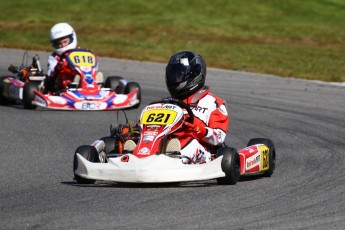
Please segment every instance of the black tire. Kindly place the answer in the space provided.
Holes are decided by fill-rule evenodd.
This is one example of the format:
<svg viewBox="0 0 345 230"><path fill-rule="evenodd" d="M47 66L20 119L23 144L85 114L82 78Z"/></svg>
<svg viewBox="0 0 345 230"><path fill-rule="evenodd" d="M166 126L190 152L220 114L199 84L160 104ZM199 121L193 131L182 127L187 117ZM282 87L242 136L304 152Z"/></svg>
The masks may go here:
<svg viewBox="0 0 345 230"><path fill-rule="evenodd" d="M264 172L263 176L268 177L270 177L273 173L275 169L276 153L274 144L272 140L265 138L254 138L250 140L249 141L247 145L248 146L259 144L263 144L267 146L269 150L269 168L268 170Z"/></svg>
<svg viewBox="0 0 345 230"><path fill-rule="evenodd" d="M91 162L99 162L99 158L98 153L95 147L87 145L82 145L76 149L74 156L73 167L74 179L78 182L82 184L91 184L95 183L95 180L83 178L75 174L75 171L78 167L78 161L76 153L78 153L87 160Z"/></svg>
<svg viewBox="0 0 345 230"><path fill-rule="evenodd" d="M221 178L217 178L217 183L220 185L234 185L239 181L240 175L240 161L238 152L235 148L227 147L223 147L218 150L217 156L223 156L223 158L221 164L222 170L225 174L226 176Z"/></svg>
<svg viewBox="0 0 345 230"><path fill-rule="evenodd" d="M116 94L122 94L124 91L125 86L122 80L123 80L123 77L119 76L108 76L106 79L104 86L106 88L110 88L114 90Z"/></svg>
<svg viewBox="0 0 345 230"><path fill-rule="evenodd" d="M23 92L23 100L24 108L27 109L36 109L37 106L32 104L32 102L34 99L34 90L38 90L38 87L39 83L35 82L28 82L24 85Z"/></svg>
<svg viewBox="0 0 345 230"><path fill-rule="evenodd" d="M128 94L133 91L133 90L137 88L139 89L138 92L137 97L139 101L139 103L132 107L135 108L139 108L139 107L141 103L141 88L139 84L140 83L134 82L128 82L125 87L124 93L127 94Z"/></svg>
<svg viewBox="0 0 345 230"><path fill-rule="evenodd" d="M118 151L117 147L117 143L115 142L117 142L116 138L112 137L102 137L101 140L103 140L105 144L105 147L104 152L107 154L112 152L116 152Z"/></svg>
<svg viewBox="0 0 345 230"><path fill-rule="evenodd" d="M3 82L5 78L6 80L7 76L3 76L1 77L0 78L0 105L7 105L9 103L8 99L4 96L3 95L4 86L4 82Z"/></svg>

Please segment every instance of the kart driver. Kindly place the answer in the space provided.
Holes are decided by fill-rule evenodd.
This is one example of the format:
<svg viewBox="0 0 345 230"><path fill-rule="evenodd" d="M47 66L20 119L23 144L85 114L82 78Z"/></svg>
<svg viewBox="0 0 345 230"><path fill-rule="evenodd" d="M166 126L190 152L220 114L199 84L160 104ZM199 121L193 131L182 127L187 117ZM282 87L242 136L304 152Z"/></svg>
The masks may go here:
<svg viewBox="0 0 345 230"><path fill-rule="evenodd" d="M72 26L67 23L63 22L62 23L58 23L53 26L50 31L50 41L55 51L48 57L48 64L47 77L45 81L44 87L44 91L48 91L53 92L61 90L67 88L71 82L78 84L80 80L80 76L75 74L67 65L67 61L60 56L66 51L77 48L77 36ZM101 72L97 72L96 80L103 83L103 75Z"/></svg>
<svg viewBox="0 0 345 230"><path fill-rule="evenodd" d="M225 141L226 133L228 129L229 122L229 118L224 100L211 93L209 87L205 85L206 73L206 65L203 59L199 54L188 51L183 51L172 55L166 67L166 83L168 90L173 98L181 100L190 106L195 116L193 124L185 122L181 130L174 133L180 141L182 159L183 163L203 162L209 162L211 158L210 148L221 144Z"/></svg>

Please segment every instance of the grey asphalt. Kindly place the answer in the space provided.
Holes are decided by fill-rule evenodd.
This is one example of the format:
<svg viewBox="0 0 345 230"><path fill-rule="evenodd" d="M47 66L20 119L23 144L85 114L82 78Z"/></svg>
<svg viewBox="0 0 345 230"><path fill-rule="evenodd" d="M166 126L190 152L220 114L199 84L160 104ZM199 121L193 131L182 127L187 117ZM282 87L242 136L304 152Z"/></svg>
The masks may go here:
<svg viewBox="0 0 345 230"><path fill-rule="evenodd" d="M243 180L234 186L220 186L213 180L175 185L124 186L113 183L99 183L89 186L78 185L73 179L72 164L74 151L79 145L88 144L100 137L109 135L109 124L124 121L122 114L117 122L115 111L94 112L35 110L24 110L21 105L9 106L0 106L1 129L0 134L0 229L345 229L345 86L327 83L209 68L207 75L207 84L212 87L213 92L226 100L231 120L227 141L228 145L238 148L246 147L249 138L264 137L272 139L275 144L277 153L276 171L271 178L260 178ZM131 61L102 57L100 68L106 76L118 75L140 83L143 91L143 102L139 109L126 112L130 120L136 120L145 104L168 95L165 85L164 77L165 63L158 63ZM0 75L10 74L6 69L9 64L21 64L24 50L0 49ZM39 53L42 64L45 68L48 53L29 51L29 57Z"/></svg>

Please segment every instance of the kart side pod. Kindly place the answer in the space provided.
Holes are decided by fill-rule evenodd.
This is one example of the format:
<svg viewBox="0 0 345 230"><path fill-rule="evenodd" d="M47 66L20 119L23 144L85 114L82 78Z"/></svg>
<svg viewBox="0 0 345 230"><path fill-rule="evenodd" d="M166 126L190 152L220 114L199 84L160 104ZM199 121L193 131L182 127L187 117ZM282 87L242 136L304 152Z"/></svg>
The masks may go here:
<svg viewBox="0 0 345 230"><path fill-rule="evenodd" d="M272 175L275 168L275 148L272 141L268 139L262 138L256 138L250 140L247 147L238 151L240 159L240 175L245 176L257 175L261 175L269 177Z"/></svg>

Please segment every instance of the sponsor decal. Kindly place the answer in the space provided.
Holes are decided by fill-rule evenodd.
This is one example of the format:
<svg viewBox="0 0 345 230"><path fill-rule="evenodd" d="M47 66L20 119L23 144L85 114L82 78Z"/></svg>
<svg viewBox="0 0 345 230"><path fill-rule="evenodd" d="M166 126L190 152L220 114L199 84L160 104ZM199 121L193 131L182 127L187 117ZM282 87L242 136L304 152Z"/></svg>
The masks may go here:
<svg viewBox="0 0 345 230"><path fill-rule="evenodd" d="M246 169L248 170L256 166L260 163L260 154L255 154L257 155L254 155L246 159Z"/></svg>
<svg viewBox="0 0 345 230"><path fill-rule="evenodd" d="M146 107L146 110L149 110L162 108L164 107L160 104L159 105L155 105L149 106Z"/></svg>
<svg viewBox="0 0 345 230"><path fill-rule="evenodd" d="M195 112L205 113L208 109L209 108L205 108L200 106L195 106L197 107L194 107L191 109L197 111Z"/></svg>
<svg viewBox="0 0 345 230"><path fill-rule="evenodd" d="M149 135L154 136L158 134L158 132L153 132L155 131L151 132L153 131L145 131L144 134L144 136Z"/></svg>
<svg viewBox="0 0 345 230"><path fill-rule="evenodd" d="M144 135L143 140L146 141L153 141L154 140L154 136L150 135Z"/></svg>
<svg viewBox="0 0 345 230"><path fill-rule="evenodd" d="M141 148L138 153L138 154L143 155L149 155L150 154L150 150L148 148L144 147L145 148Z"/></svg>
<svg viewBox="0 0 345 230"><path fill-rule="evenodd" d="M121 162L128 162L129 161L129 157L130 156L126 155L122 157L121 158Z"/></svg>
<svg viewBox="0 0 345 230"><path fill-rule="evenodd" d="M164 105L163 108L166 109L174 110L176 107L177 106L173 105L167 104L169 105Z"/></svg>
<svg viewBox="0 0 345 230"><path fill-rule="evenodd" d="M102 110L107 108L107 104L104 102L76 102L75 104L75 108L83 110Z"/></svg>
<svg viewBox="0 0 345 230"><path fill-rule="evenodd" d="M148 125L147 127L147 131L158 132L158 131L161 126L159 125Z"/></svg>

